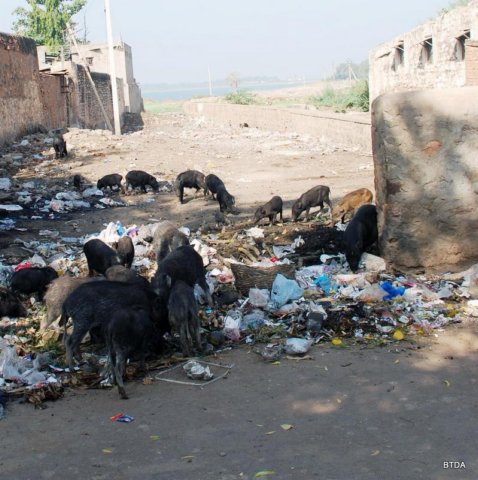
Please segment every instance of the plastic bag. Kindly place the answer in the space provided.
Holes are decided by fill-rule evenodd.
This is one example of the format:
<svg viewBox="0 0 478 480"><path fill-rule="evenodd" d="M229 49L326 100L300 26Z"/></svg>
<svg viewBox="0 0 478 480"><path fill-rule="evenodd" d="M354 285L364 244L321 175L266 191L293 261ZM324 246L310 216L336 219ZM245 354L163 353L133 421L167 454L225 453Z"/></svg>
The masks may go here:
<svg viewBox="0 0 478 480"><path fill-rule="evenodd" d="M390 300L398 296L402 296L405 292L405 287L401 286L402 287L395 287L392 283L388 281L385 281L380 284L381 288L387 292L387 294L383 298L384 301Z"/></svg>
<svg viewBox="0 0 478 480"><path fill-rule="evenodd" d="M8 345L4 340L0 338L0 347L1 351L0 356L0 376L7 380L13 380L18 379L21 375L21 373L25 370L22 359L17 355L14 347Z"/></svg>
<svg viewBox="0 0 478 480"><path fill-rule="evenodd" d="M253 306L260 307L264 307L268 304L270 297L269 290L266 289L250 288L249 293L249 301Z"/></svg>
<svg viewBox="0 0 478 480"><path fill-rule="evenodd" d="M254 310L248 314L243 316L241 323L240 330L254 329L259 327L265 323L265 317L264 313L260 310Z"/></svg>
<svg viewBox="0 0 478 480"><path fill-rule="evenodd" d="M285 352L290 355L299 354L304 354L308 352L313 342L314 341L306 339L300 338L287 338L285 346Z"/></svg>
<svg viewBox="0 0 478 480"><path fill-rule="evenodd" d="M303 290L298 284L295 280L290 280L281 274L277 274L272 286L271 295L271 300L273 304L276 308L280 308L291 300L295 300L300 298L303 294Z"/></svg>
<svg viewBox="0 0 478 480"><path fill-rule="evenodd" d="M240 330L242 319L242 312L235 310L228 311L224 320L224 327L223 331L225 336L231 340L236 341L240 340Z"/></svg>
<svg viewBox="0 0 478 480"><path fill-rule="evenodd" d="M374 284L361 291L359 295L355 299L366 302L375 302L382 301L383 297L387 295L387 292L381 288L379 284Z"/></svg>
<svg viewBox="0 0 478 480"><path fill-rule="evenodd" d="M332 288L332 285L329 277L325 274L316 278L313 283L321 288L325 295L329 295Z"/></svg>

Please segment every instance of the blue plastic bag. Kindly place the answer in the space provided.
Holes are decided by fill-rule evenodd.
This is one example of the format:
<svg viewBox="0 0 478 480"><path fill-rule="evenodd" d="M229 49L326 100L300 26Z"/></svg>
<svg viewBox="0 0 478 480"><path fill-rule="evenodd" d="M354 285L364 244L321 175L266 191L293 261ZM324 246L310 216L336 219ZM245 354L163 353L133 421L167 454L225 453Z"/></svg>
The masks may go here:
<svg viewBox="0 0 478 480"><path fill-rule="evenodd" d="M383 298L384 301L391 300L396 297L398 296L402 296L403 295L405 291L405 287L401 286L402 287L394 287L392 283L388 281L385 281L380 284L381 288L387 292L387 294Z"/></svg>
<svg viewBox="0 0 478 480"><path fill-rule="evenodd" d="M290 280L285 277L281 274L277 274L272 286L271 293L271 301L275 308L279 308L281 307L290 301L298 299L303 295L303 290L298 284L295 280Z"/></svg>

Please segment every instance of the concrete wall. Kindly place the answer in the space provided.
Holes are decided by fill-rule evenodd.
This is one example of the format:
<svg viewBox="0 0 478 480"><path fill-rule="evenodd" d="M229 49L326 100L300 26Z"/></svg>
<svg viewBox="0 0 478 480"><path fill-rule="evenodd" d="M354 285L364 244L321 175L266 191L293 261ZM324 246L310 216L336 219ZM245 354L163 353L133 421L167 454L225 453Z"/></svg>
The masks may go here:
<svg viewBox="0 0 478 480"><path fill-rule="evenodd" d="M66 123L67 112L66 99L62 86L63 78L56 76L40 74L38 67L38 61L34 41L28 38L9 35L0 33L0 144L13 141L20 136L34 131L64 127Z"/></svg>
<svg viewBox="0 0 478 480"><path fill-rule="evenodd" d="M436 88L447 88L456 86L473 85L478 85L476 77L472 79L467 74L468 68L478 68L478 56L469 51L473 47L466 45L464 58L459 51L461 47L457 39L469 30L470 39L478 39L478 0L472 0L468 6L453 9L449 12L421 25L411 31L401 35L371 51L369 57L370 68L369 79L371 103L377 96L387 92L392 92ZM428 62L423 56L423 42L432 38L432 57Z"/></svg>
<svg viewBox="0 0 478 480"><path fill-rule="evenodd" d="M185 113L192 116L202 116L216 122L225 124L238 125L245 122L251 127L272 131L287 132L295 132L314 136L324 142L350 150L371 153L370 118L368 114L352 113L343 114L327 113L308 110L280 109L247 105L248 106L229 104L195 101L190 101L182 105Z"/></svg>
<svg viewBox="0 0 478 480"><path fill-rule="evenodd" d="M460 88L389 94L380 97L372 104L372 136L374 156L376 197L379 215L379 240L381 252L389 266L401 269L411 269L458 270L478 261L478 164L477 160L478 142L478 87L464 87Z"/></svg>

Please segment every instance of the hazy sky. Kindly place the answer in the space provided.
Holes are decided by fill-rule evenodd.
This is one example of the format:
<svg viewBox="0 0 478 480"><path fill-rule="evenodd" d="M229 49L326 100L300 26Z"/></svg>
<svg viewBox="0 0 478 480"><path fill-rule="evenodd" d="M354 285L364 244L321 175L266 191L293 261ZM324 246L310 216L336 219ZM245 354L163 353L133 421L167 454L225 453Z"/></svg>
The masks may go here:
<svg viewBox="0 0 478 480"><path fill-rule="evenodd" d="M236 72L239 78L258 75L275 76L285 79L298 76L316 80L332 73L334 66L349 59L357 63L366 59L371 48L392 38L435 16L440 9L449 5L450 0L403 0L399 1L369 0L239 0L111 0L114 36L132 46L135 77L141 83L199 82L207 80L209 64L213 79L224 79L232 72ZM103 0L89 0L85 10L74 18L82 28L85 18L89 41L106 41ZM13 19L11 13L16 7L26 5L24 0L0 0L0 31L10 32Z"/></svg>

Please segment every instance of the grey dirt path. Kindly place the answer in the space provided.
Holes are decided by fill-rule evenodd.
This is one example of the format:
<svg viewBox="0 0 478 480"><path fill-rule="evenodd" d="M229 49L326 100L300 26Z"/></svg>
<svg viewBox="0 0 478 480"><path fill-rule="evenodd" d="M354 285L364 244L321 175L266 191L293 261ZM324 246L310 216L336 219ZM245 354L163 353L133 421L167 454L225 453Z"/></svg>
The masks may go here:
<svg viewBox="0 0 478 480"><path fill-rule="evenodd" d="M413 345L402 343L395 347L375 348L315 346L311 351L314 360L282 360L279 365L268 364L244 346L222 354L213 361L236 364L229 376L204 388L157 382L147 386L139 382L128 382L129 401L119 400L116 390L68 391L64 399L49 404L46 410L35 410L29 405L10 405L6 419L1 422L0 470L2 479L115 479L122 480L177 479L216 480L253 479L258 472L275 472L264 478L349 480L390 479L397 480L424 479L437 480L478 478L478 462L476 452L478 424L477 360L478 340L476 325L456 326ZM131 424L112 422L109 417L121 411L135 417ZM458 462L466 467L459 470L443 469L444 462ZM293 425L284 431L283 424Z"/></svg>

